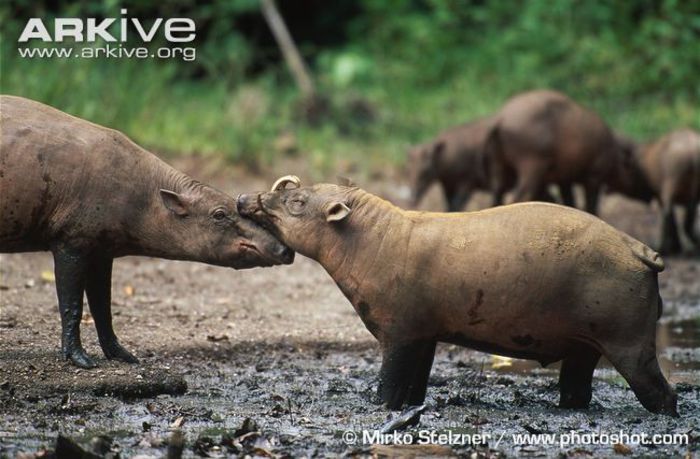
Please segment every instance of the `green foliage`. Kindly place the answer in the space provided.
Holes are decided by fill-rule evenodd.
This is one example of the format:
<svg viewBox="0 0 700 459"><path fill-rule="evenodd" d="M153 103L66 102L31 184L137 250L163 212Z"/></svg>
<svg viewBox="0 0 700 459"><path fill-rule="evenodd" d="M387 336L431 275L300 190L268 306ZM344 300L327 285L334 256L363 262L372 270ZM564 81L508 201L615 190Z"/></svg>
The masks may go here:
<svg viewBox="0 0 700 459"><path fill-rule="evenodd" d="M216 154L254 166L276 159L275 140L284 133L294 132L300 150L319 171L331 170L339 163L351 161L371 168L402 161L408 145L425 140L444 128L492 112L516 92L545 87L561 90L600 113L614 128L644 140L684 125L700 129L700 51L700 3L677 0L636 0L632 1L542 0L374 0L298 3L277 1L310 66L330 106L319 124L308 125L300 114L298 94L259 12L258 0L217 0L203 4L194 0L153 2L107 0L51 3L13 0L0 7L2 92L35 98L85 118L123 130L144 145L164 152ZM15 40L28 17L81 16L117 16L121 6L138 18L190 16L197 23L197 62L142 60L27 60L17 56ZM305 8L315 4L318 9L295 15L294 6Z"/></svg>

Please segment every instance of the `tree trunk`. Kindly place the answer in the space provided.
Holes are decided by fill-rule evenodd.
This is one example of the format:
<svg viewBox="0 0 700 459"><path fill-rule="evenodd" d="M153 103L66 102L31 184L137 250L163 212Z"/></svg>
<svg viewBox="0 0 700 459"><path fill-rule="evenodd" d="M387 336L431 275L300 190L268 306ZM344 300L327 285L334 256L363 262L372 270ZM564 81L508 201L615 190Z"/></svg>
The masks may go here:
<svg viewBox="0 0 700 459"><path fill-rule="evenodd" d="M282 52L286 62L300 90L306 99L310 100L315 98L316 93L313 81L303 60L287 28L285 23L278 10L274 0L261 0L262 10L264 16Z"/></svg>

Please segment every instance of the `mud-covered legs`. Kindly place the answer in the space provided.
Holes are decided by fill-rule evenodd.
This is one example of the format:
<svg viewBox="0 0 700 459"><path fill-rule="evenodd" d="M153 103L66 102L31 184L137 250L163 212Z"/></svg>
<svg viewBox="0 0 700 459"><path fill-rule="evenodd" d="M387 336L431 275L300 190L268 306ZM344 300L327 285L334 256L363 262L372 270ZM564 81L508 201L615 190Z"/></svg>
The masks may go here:
<svg viewBox="0 0 700 459"><path fill-rule="evenodd" d="M683 249L681 241L680 231L676 219L671 192L666 192L661 198L661 222L659 246L658 250L662 254L669 255L681 253ZM692 202L685 205L685 214L683 222L683 230L691 243L696 247L700 247L700 237L694 228L697 215L698 202Z"/></svg>
<svg viewBox="0 0 700 459"><path fill-rule="evenodd" d="M523 166L519 173L517 182L513 197L513 202L537 201L550 202L557 202L554 196L550 193L546 179L546 171L541 164L534 163L530 163ZM572 185L568 183L563 184L558 184L563 204L568 206L575 207Z"/></svg>
<svg viewBox="0 0 700 459"><path fill-rule="evenodd" d="M584 183L585 203L585 211L593 215L597 215L598 206L600 194L601 186L599 183Z"/></svg>
<svg viewBox="0 0 700 459"><path fill-rule="evenodd" d="M435 351L435 341L414 341L401 344L383 344L383 358L380 374L379 395L388 408L394 410L401 409L404 405L413 406L423 404L426 395L427 385ZM646 409L654 413L678 416L676 408L677 397L660 371L656 354L654 337L643 346L632 346L626 345L620 348L607 347L603 349L604 354L613 365L627 381L638 399ZM563 408L588 408L592 395L592 379L594 370L601 356L601 351L584 344L573 348L563 361L559 379L560 389L560 399L559 406Z"/></svg>
<svg viewBox="0 0 700 459"><path fill-rule="evenodd" d="M560 399L559 406L563 408L585 408L589 405L592 395L592 376L601 354L596 350L587 346L582 345L570 353L563 361L560 373L559 383L560 387Z"/></svg>
<svg viewBox="0 0 700 459"><path fill-rule="evenodd" d="M695 246L700 248L700 235L694 231L695 222L697 215L698 202L692 202L686 205L686 209L684 223L684 230L687 236L692 242Z"/></svg>
<svg viewBox="0 0 700 459"><path fill-rule="evenodd" d="M92 368L96 366L83 349L80 337L80 326L83 309L83 297L86 292L101 346L106 357L132 363L139 361L120 345L112 329L111 308L111 284L112 258L95 256L84 250L61 246L53 249L57 293L62 327L62 355L80 368Z"/></svg>
<svg viewBox="0 0 700 459"><path fill-rule="evenodd" d="M406 404L410 406L420 405L424 402L426 395L429 377L434 358L436 346L436 342L427 342L421 346L416 357L415 363L416 367L412 378L408 393L408 398Z"/></svg>
<svg viewBox="0 0 700 459"><path fill-rule="evenodd" d="M111 303L111 288L112 258L96 257L90 261L90 268L87 274L86 285L85 289L90 308L95 324L101 348L108 359L115 359L130 363L138 363L138 359L120 345L112 328Z"/></svg>
<svg viewBox="0 0 700 459"><path fill-rule="evenodd" d="M638 399L646 409L654 413L663 414L678 417L677 406L677 397L662 374L656 356L655 342L652 340L645 344L639 352L631 353L626 353L628 348L617 351L613 350L605 352L606 357L627 381Z"/></svg>
<svg viewBox="0 0 700 459"><path fill-rule="evenodd" d="M658 249L661 254L675 254L680 253L682 249L678 229L676 222L673 203L670 196L666 197L662 196L661 203L662 210L659 249Z"/></svg>
<svg viewBox="0 0 700 459"><path fill-rule="evenodd" d="M545 195L546 189L545 175L546 171L545 166L535 161L531 161L523 164L521 168L518 172L518 178L513 198L513 202L518 202L533 201L539 199Z"/></svg>
<svg viewBox="0 0 700 459"><path fill-rule="evenodd" d="M447 203L449 212L457 212L462 211L465 205L468 201L471 195L472 190L471 187L464 185L460 185L455 188L449 187L443 184L444 193Z"/></svg>
<svg viewBox="0 0 700 459"><path fill-rule="evenodd" d="M571 184L559 184L560 196L561 196L562 204L571 207L575 207L575 201L574 197L573 188Z"/></svg>
<svg viewBox="0 0 700 459"><path fill-rule="evenodd" d="M62 329L61 339L63 356L80 368L91 368L97 365L88 357L82 346L80 336L80 323L82 318L84 289L85 285L86 269L88 264L86 254L78 250L64 247L58 247L53 250L55 270L56 285Z"/></svg>
<svg viewBox="0 0 700 459"><path fill-rule="evenodd" d="M506 167L498 161L497 161L489 165L488 180L493 196L492 206L499 206L504 204L504 198L507 191L514 185L515 177L515 173L506 169Z"/></svg>
<svg viewBox="0 0 700 459"><path fill-rule="evenodd" d="M493 191L493 198L492 205L493 207L503 205L504 203L504 198L506 191L505 187L501 184L499 183L497 189L496 187Z"/></svg>
<svg viewBox="0 0 700 459"><path fill-rule="evenodd" d="M379 391L380 396L389 409L395 410L399 409L404 405L418 405L423 403L426 394L428 380L434 357L436 342L432 341L415 341L410 343L394 344L384 344L383 359L380 372Z"/></svg>

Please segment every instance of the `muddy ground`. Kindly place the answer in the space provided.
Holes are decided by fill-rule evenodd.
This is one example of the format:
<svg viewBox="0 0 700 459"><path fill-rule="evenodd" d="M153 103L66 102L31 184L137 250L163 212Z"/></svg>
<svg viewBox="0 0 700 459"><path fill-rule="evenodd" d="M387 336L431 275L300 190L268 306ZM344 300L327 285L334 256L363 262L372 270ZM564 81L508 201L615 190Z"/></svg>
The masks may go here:
<svg viewBox="0 0 700 459"><path fill-rule="evenodd" d="M525 361L508 361L454 346L440 345L432 372L426 410L417 426L406 431L419 440L421 433L481 434L486 445L455 445L422 449L385 448L363 444L362 431L378 429L390 415L378 404L375 394L380 358L377 344L321 266L299 256L293 266L236 271L199 264L133 257L115 262L112 294L115 328L122 343L142 360L139 366L107 361L101 355L90 316L85 314L82 329L84 346L100 365L96 370L78 370L59 358L60 329L49 254L0 254L0 458L29 452L43 457L56 447L59 434L76 441L79 447L106 455L163 457L176 430L184 433L184 456L224 457L229 455L310 456L388 454L511 456L519 455L579 457L616 455L693 457L700 449L700 256L667 259L667 269L660 278L666 308L659 330L660 355L665 374L678 390L680 419L653 416L643 409L618 373L602 362L596 370L592 408L576 411L558 409L557 367L542 369ZM656 220L655 210L613 196L603 202L603 218L648 243L654 242ZM179 165L231 192L265 188L269 180L189 162ZM624 437L621 445L591 444L592 434L620 434L687 434L688 445L681 439L666 445L642 445ZM400 203L405 192L392 177L375 177L362 185ZM518 443L518 434L569 434L572 444L548 446ZM440 195L434 189L422 207L441 208ZM580 434L578 445L570 432ZM57 444L65 451L64 437ZM180 441L172 440L171 453Z"/></svg>

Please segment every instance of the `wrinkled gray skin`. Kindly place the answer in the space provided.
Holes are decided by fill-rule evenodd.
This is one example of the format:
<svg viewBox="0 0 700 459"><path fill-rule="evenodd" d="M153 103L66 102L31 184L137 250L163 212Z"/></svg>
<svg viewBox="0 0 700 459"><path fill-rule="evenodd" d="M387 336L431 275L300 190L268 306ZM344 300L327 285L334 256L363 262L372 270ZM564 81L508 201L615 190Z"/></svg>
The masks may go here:
<svg viewBox="0 0 700 459"><path fill-rule="evenodd" d="M485 156L488 167L495 205L503 204L503 196L515 180L514 202L532 201L546 196L547 185L556 184L560 188L563 204L570 206L575 206L572 188L573 184L581 184L585 191L585 210L596 215L600 190L612 172L614 160L619 147L612 132L597 114L581 106L563 94L555 91L537 90L516 95L507 102L498 113L493 127L486 141Z"/></svg>
<svg viewBox="0 0 700 459"><path fill-rule="evenodd" d="M446 130L433 140L427 143L413 147L408 154L408 176L411 189L411 206L415 208L431 185L436 181L441 184L449 211L461 211L475 190L489 190L489 181L486 173L483 154L485 141L493 125L493 117L487 117Z"/></svg>
<svg viewBox="0 0 700 459"><path fill-rule="evenodd" d="M134 363L138 360L120 345L112 328L111 309L111 271L114 258L129 255L141 255L202 262L239 269L292 262L294 253L267 232L238 214L234 199L175 170L116 131L84 121L37 102L17 97L0 96L1 131L0 164L0 252L52 251L54 257L56 284L62 327L62 353L78 367L88 368L96 366L82 348L79 331L85 292L93 316L101 347L106 357Z"/></svg>
<svg viewBox="0 0 700 459"><path fill-rule="evenodd" d="M380 378L380 394L390 409L423 403L437 342L447 342L512 357L538 360L544 365L563 360L560 378L560 407L583 408L590 403L592 374L600 357L604 355L628 382L643 406L652 412L676 416L676 396L659 370L655 342L656 322L662 311L656 274L665 266L658 255L646 246L587 213L562 206L543 203L524 203L465 213L434 213L405 211L358 188L323 184L238 197L239 211L269 228L292 249L319 262L330 274L384 350Z"/></svg>
<svg viewBox="0 0 700 459"><path fill-rule="evenodd" d="M660 204L662 215L660 232L659 251L664 254L676 254L682 252L680 229L674 214L674 206L679 205L685 207L685 219L682 227L692 244L700 248L700 237L694 228L700 196L700 133L689 129L681 129L670 133L655 142L645 145L639 145L628 139L618 135L618 143L624 146L616 163L616 172L609 184L609 189L646 202L656 198Z"/></svg>

